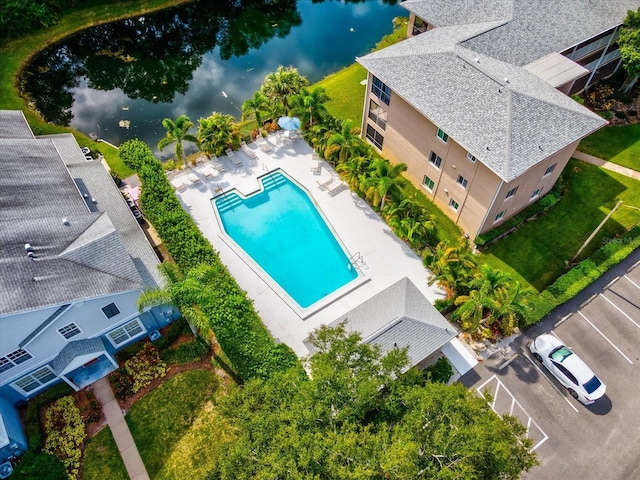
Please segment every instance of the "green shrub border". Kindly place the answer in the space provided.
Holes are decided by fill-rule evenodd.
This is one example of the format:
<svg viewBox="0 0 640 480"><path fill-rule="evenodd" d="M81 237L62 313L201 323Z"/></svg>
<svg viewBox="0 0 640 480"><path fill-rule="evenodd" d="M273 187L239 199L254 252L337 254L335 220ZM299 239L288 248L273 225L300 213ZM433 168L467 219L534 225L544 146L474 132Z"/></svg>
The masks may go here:
<svg viewBox="0 0 640 480"><path fill-rule="evenodd" d="M57 400L74 392L68 384L62 382L46 390L32 399L28 401L25 417L25 426L30 450L37 452L41 451L44 445L44 440L40 420L40 415L42 408L51 404Z"/></svg>
<svg viewBox="0 0 640 480"><path fill-rule="evenodd" d="M526 208L503 224L496 228L477 236L474 240L477 247L485 247L492 243L517 230L528 221L532 220L541 214L546 212L558 204L561 198L564 184L562 174L551 190L538 201Z"/></svg>
<svg viewBox="0 0 640 480"><path fill-rule="evenodd" d="M569 271L560 277L551 285L537 296L533 303L533 310L523 327L537 323L557 307L575 297L583 290L610 269L632 254L635 249L640 248L640 226L636 226L626 233L608 242L591 256L581 262Z"/></svg>
<svg viewBox="0 0 640 480"><path fill-rule="evenodd" d="M302 366L295 354L286 344L276 344L253 307L252 303L228 271L209 242L202 234L191 217L183 208L172 188L159 162L145 143L139 140L129 140L120 146L120 156L127 166L138 172L142 186L140 199L141 207L150 223L154 226L180 271L185 273L205 263L218 271L215 290L217 305L201 305L220 346L238 375L244 381L255 377L267 378L275 372Z"/></svg>

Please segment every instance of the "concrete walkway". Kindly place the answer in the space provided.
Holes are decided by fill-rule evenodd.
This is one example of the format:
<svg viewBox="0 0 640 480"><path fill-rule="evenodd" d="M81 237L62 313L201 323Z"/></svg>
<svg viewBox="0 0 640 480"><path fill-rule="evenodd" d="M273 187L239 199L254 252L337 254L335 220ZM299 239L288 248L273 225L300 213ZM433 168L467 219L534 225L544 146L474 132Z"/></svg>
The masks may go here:
<svg viewBox="0 0 640 480"><path fill-rule="evenodd" d="M572 156L577 159L603 168L640 181L640 172L634 170L611 162L609 162L594 156L576 150Z"/></svg>
<svg viewBox="0 0 640 480"><path fill-rule="evenodd" d="M93 384L93 390L96 397L102 406L102 410L105 416L107 423L111 429L114 438L125 465L126 469L131 480L149 480L150 478L147 473L122 412L114 396L109 380L106 377L101 379Z"/></svg>

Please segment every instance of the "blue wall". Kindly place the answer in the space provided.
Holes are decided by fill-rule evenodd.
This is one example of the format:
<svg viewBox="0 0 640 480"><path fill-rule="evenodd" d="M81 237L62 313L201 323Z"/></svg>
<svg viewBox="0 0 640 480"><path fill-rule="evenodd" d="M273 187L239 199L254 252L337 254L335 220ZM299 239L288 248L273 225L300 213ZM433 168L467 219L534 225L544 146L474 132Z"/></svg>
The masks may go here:
<svg viewBox="0 0 640 480"><path fill-rule="evenodd" d="M0 449L0 463L7 460L11 457L20 455L26 451L28 447L26 436L19 418L18 413L14 406L4 399L0 398L0 419L3 423L8 435L10 444Z"/></svg>

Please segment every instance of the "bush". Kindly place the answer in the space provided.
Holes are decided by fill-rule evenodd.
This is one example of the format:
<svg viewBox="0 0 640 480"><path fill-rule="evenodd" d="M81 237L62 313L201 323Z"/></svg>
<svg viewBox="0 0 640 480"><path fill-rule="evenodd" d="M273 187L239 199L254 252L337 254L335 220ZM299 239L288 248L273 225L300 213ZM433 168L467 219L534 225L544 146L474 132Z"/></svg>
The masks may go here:
<svg viewBox="0 0 640 480"><path fill-rule="evenodd" d="M70 479L75 480L78 476L82 452L80 448L86 436L84 423L79 410L71 396L67 396L58 400L47 409L45 416L45 442L44 451L56 455L64 465Z"/></svg>
<svg viewBox="0 0 640 480"><path fill-rule="evenodd" d="M447 383L454 373L453 368L449 362L446 357L442 356L437 360L435 364L430 366L425 369L426 378L430 381L436 383Z"/></svg>
<svg viewBox="0 0 640 480"><path fill-rule="evenodd" d="M68 384L62 382L48 389L32 399L28 403L25 418L25 423L29 446L32 451L38 452L44 447L43 434L40 422L40 413L42 408L67 395L71 394L73 391Z"/></svg>
<svg viewBox="0 0 640 480"><path fill-rule="evenodd" d="M124 368L130 380L132 393L136 393L150 384L153 380L166 376L166 366L160 358L158 351L152 344L147 342L139 353L125 362Z"/></svg>
<svg viewBox="0 0 640 480"><path fill-rule="evenodd" d="M613 106L614 100L613 96L614 94L614 89L609 85L598 83L585 94L586 100L593 109L597 111L609 110Z"/></svg>
<svg viewBox="0 0 640 480"><path fill-rule="evenodd" d="M191 341L179 344L176 348L169 348L163 351L161 356L164 361L171 364L184 364L193 362L201 359L210 352L210 347L205 340L199 337L194 337Z"/></svg>
<svg viewBox="0 0 640 480"><path fill-rule="evenodd" d="M32 451L28 451L21 459L19 463L15 466L14 472L10 478L13 480L67 480L68 478L64 465L57 457L52 454Z"/></svg>

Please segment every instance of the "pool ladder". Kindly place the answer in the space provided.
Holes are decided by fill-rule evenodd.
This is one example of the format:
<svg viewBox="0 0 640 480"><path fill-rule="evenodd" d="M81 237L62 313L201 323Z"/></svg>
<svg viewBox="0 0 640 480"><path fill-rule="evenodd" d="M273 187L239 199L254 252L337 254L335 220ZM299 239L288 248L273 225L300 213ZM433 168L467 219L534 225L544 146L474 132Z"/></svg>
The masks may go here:
<svg viewBox="0 0 640 480"><path fill-rule="evenodd" d="M362 269L368 270L369 268L363 257L360 252L357 252L348 258L347 268L350 269L355 267L357 269L362 273Z"/></svg>

